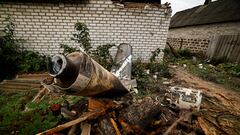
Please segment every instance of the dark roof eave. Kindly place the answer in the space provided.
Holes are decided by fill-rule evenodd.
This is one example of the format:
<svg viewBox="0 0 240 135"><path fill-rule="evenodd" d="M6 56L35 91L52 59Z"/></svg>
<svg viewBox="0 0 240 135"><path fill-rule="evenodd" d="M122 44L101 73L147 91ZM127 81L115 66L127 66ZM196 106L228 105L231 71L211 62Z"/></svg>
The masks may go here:
<svg viewBox="0 0 240 135"><path fill-rule="evenodd" d="M233 23L235 22L239 22L240 24L240 19L232 21L215 22L202 24L194 24L179 26L175 26L171 27L170 25L169 29L180 28L188 27L193 26L201 26L206 25L217 24L230 23L234 22Z"/></svg>

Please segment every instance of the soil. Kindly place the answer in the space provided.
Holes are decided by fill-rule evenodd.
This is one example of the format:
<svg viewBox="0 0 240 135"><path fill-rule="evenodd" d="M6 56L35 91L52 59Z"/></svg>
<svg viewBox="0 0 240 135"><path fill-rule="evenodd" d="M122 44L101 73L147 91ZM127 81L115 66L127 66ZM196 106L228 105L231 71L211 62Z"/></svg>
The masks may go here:
<svg viewBox="0 0 240 135"><path fill-rule="evenodd" d="M223 86L207 81L201 79L189 73L182 68L180 67L171 67L171 70L174 75L172 79L170 81L170 85L176 86L175 85L186 87L189 87L200 90L203 92L203 98L201 106L201 117L204 121L207 126L209 134L228 134L235 135L240 134L240 104L239 106L240 100L240 92L239 92L224 88Z"/></svg>

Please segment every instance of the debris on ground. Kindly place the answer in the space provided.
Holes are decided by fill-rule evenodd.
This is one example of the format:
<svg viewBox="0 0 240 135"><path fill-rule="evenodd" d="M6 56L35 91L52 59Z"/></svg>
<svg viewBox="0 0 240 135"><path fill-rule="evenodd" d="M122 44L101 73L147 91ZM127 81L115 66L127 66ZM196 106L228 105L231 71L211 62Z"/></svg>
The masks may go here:
<svg viewBox="0 0 240 135"><path fill-rule="evenodd" d="M49 77L42 82L42 86L39 92L31 102L41 102L47 96L54 98L62 97L55 93L61 91L67 94L72 95L89 96L74 103L67 100L49 105L49 111L56 117L62 118L58 122L55 127L40 132L39 135L52 134L61 134L72 135L76 134L87 135L102 135L106 134L115 135L130 135L134 134L141 135L157 135L161 134L166 135L207 135L224 134L229 135L240 134L240 109L238 103L240 102L239 98L240 94L236 92L231 92L226 90L220 86L202 80L189 74L177 66L172 66L171 69L173 74L173 78L162 78L163 82L156 88L157 90L150 94L142 96L135 96L133 92L137 93L138 91L133 89L137 86L136 80L131 80L131 49L127 48L127 57L119 56L119 64L112 73L107 71L83 52L70 54L66 57L61 55L56 55L49 64L51 70L50 75L53 77ZM74 67L78 67L80 63L81 68L88 71L73 72L72 76L67 76L66 71ZM113 86L112 84L120 82L122 87ZM70 66L66 64L71 60L76 60ZM124 52L124 48L129 46L125 44L120 52ZM30 109L25 107L24 113L27 113ZM202 69L204 65L198 64L198 68ZM104 96L115 92L114 96ZM78 56L83 58L78 61ZM151 76L149 71L145 72ZM107 82L109 75L111 79ZM158 77L152 77L158 79ZM91 93L87 92L95 91Z"/></svg>

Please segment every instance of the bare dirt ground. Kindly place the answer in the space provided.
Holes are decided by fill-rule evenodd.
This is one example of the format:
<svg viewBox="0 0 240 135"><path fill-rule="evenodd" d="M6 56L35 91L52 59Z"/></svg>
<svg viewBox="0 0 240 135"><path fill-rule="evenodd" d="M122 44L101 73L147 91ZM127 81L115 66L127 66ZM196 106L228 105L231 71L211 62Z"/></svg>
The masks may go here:
<svg viewBox="0 0 240 135"><path fill-rule="evenodd" d="M182 68L180 67L171 68L171 69L174 74L174 76L171 80L172 84L170 85L178 85L186 87L191 87L202 91L203 93L203 99L201 107L202 111L202 115L200 119L203 120L202 126L205 126L206 129L205 134L207 132L210 134L231 134L229 135L237 134L235 135L240 134L240 92L238 92L227 89L220 85L207 81L201 79L189 73Z"/></svg>

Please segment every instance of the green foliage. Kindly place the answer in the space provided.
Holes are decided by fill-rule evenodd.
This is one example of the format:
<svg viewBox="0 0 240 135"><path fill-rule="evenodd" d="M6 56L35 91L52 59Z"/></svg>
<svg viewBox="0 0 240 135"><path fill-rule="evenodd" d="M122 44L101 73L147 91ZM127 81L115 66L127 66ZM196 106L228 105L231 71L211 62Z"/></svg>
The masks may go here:
<svg viewBox="0 0 240 135"><path fill-rule="evenodd" d="M89 54L91 53L90 50L92 47L90 43L91 39L90 41L89 29L88 29L86 24L79 22L75 24L75 27L76 33L74 33L72 38L70 38L76 42L76 43L80 43L80 47L81 47Z"/></svg>
<svg viewBox="0 0 240 135"><path fill-rule="evenodd" d="M178 49L177 52L180 56L180 57L185 58L191 58L192 56L191 51L187 48L181 48L183 49Z"/></svg>
<svg viewBox="0 0 240 135"><path fill-rule="evenodd" d="M220 69L218 70L223 70L228 73L236 77L240 77L240 64L234 63L221 63L223 64L219 64L217 67Z"/></svg>
<svg viewBox="0 0 240 135"><path fill-rule="evenodd" d="M147 64L147 68L149 69L151 74L157 74L159 78L160 77L164 77L168 78L172 76L171 75L168 67L167 64L163 63L165 62L157 63L151 62Z"/></svg>
<svg viewBox="0 0 240 135"><path fill-rule="evenodd" d="M212 64L216 66L223 63L228 63L228 61L226 57L222 57L220 58L214 58L209 62Z"/></svg>
<svg viewBox="0 0 240 135"><path fill-rule="evenodd" d="M14 39L14 30L15 26L12 22L11 18L9 17L5 19L3 23L6 23L6 27L5 25L3 32L4 33L3 38L0 45L0 81L4 78L9 78L14 77L14 76L17 72L16 68L18 64L19 58L19 49L18 40Z"/></svg>
<svg viewBox="0 0 240 135"><path fill-rule="evenodd" d="M91 41L89 33L89 29L87 28L86 24L78 22L78 23L75 24L75 28L76 32L71 39L78 43L80 43L80 47L84 47L82 48L95 60L106 69L110 70L113 65L115 65L115 63L110 53L109 49L114 46L115 46L114 44L110 44L102 45L98 46L95 50L92 50L92 47L90 41ZM80 51L75 47L71 47L67 45L61 44L60 47L64 49L63 54L67 55L68 54L73 52Z"/></svg>
<svg viewBox="0 0 240 135"><path fill-rule="evenodd" d="M0 91L0 133L5 135L11 133L23 135L26 134L35 134L51 128L55 127L60 120L62 116L54 116L50 110L49 107L53 104L60 104L64 102L66 100L71 104L73 104L83 99L83 97L77 96L64 96L57 98L50 98L47 94L41 102L37 103L31 102L32 98L36 95L37 91L12 93L9 93ZM26 106L28 111L24 111Z"/></svg>
<svg viewBox="0 0 240 135"><path fill-rule="evenodd" d="M36 94L36 92L32 92L32 93L29 92L25 93L21 92L15 93L5 93L5 92L0 94L0 119L1 121L0 126L0 130L1 134L8 134L13 132L15 134L35 134L37 133L53 127L56 126L57 122L59 121L59 117L56 117L51 114L53 113L49 113L48 110L50 104L46 101L38 103L33 104L28 106L30 110L30 111L26 112L22 111L25 109L25 104L26 104L31 101L32 97Z"/></svg>
<svg viewBox="0 0 240 135"><path fill-rule="evenodd" d="M203 62L205 61L201 60L197 59L198 60L186 59L180 58L175 61L174 60L174 64L183 65L185 64L186 66L186 70L191 73L205 80L213 82L219 84L223 85L227 88L228 88L239 91L240 89L240 79L235 77L239 77L240 68L239 64L229 63L223 63L216 66L209 64ZM202 64L203 68L199 68L199 64Z"/></svg>
<svg viewBox="0 0 240 135"><path fill-rule="evenodd" d="M0 81L5 78L10 78L14 77L17 72L19 72L40 71L45 70L45 56L43 56L37 53L30 51L22 51L21 46L22 40L16 39L15 36L14 30L15 26L10 17L7 17L5 21L3 23L7 24L4 28L3 33L3 38L1 42L0 43Z"/></svg>
<svg viewBox="0 0 240 135"><path fill-rule="evenodd" d="M111 55L110 56L110 52L109 49L114 46L116 45L112 44L108 44L106 45L102 45L97 47L95 51L94 49L92 52L92 55L94 59L95 60L101 65L105 67L106 69L111 70L111 68L114 64L115 63Z"/></svg>
<svg viewBox="0 0 240 135"><path fill-rule="evenodd" d="M137 86L140 93L141 94L145 94L147 91L147 87L150 83L149 76L145 71L146 67L145 69L145 64L143 63L142 62L139 58L137 61L133 62L132 67L132 77L137 80Z"/></svg>
<svg viewBox="0 0 240 135"><path fill-rule="evenodd" d="M64 49L63 52L64 55L70 54L70 53L78 51L79 50L75 47L71 47L67 45L63 44L60 44L60 48L63 48Z"/></svg>
<svg viewBox="0 0 240 135"><path fill-rule="evenodd" d="M151 74L157 74L159 78L160 77L169 77L171 76L168 68L167 64L163 62L158 62L156 59L156 58L159 54L159 53L163 51L162 49L158 48L157 49L153 51L151 56L150 59L150 63L147 64L147 68L149 69Z"/></svg>
<svg viewBox="0 0 240 135"><path fill-rule="evenodd" d="M23 72L40 71L45 71L46 69L46 58L47 60L46 56L42 55L41 56L38 52L28 51L27 52L26 50L21 52L20 59L18 67L19 67L19 72Z"/></svg>
<svg viewBox="0 0 240 135"><path fill-rule="evenodd" d="M158 48L150 53L152 53L152 54L150 58L150 62L153 63L151 62L156 62L156 58L160 53L161 51L162 53L162 49Z"/></svg>

